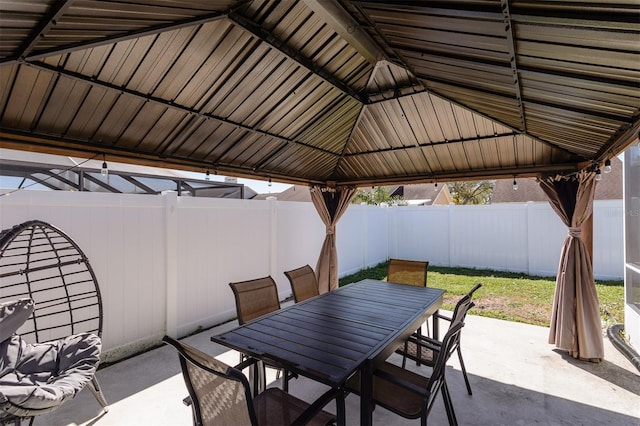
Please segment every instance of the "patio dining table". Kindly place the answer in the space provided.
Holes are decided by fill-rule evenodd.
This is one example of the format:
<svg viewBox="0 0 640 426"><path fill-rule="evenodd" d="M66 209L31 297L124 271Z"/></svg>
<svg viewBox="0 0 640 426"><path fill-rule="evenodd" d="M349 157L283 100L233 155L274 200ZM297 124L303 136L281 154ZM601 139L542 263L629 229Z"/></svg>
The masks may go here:
<svg viewBox="0 0 640 426"><path fill-rule="evenodd" d="M372 374L376 367L391 355L404 340L441 307L444 291L439 289L387 283L383 281L365 279L279 310L256 319L230 331L211 337L212 341L264 361L274 361L290 371L335 388L342 387L348 378L357 371L361 371L361 425L370 425L372 421ZM338 424L344 424L344 413L338 413ZM434 319L434 335L437 331L437 323Z"/></svg>

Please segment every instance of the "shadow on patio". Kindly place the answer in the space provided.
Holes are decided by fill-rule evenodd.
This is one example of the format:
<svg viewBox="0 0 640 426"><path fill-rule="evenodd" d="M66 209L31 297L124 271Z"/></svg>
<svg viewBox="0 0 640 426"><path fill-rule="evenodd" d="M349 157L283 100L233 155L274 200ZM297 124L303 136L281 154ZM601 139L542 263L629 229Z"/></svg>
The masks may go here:
<svg viewBox="0 0 640 426"><path fill-rule="evenodd" d="M632 364L605 339L605 361L599 364L585 363L564 356L547 343L548 328L539 327L469 315L463 332L462 345L473 394L468 397L456 356L452 357L447 377L460 425L526 425L531 424L640 425L640 378ZM190 409L181 404L187 393L180 371L177 353L172 348L164 346L102 369L97 374L110 405L110 411L104 415L90 393L85 391L58 411L36 419L35 425L191 425ZM236 327L235 321L187 338L187 342L231 364L238 363L238 353L209 342L209 336ZM312 400L324 391L325 387L303 378L290 381L290 392L304 399ZM379 407L373 413L374 424L381 425L419 424L419 420L407 421ZM359 401L357 396L349 395L346 401L347 425L359 425ZM444 407L440 397L428 419L431 424L440 425L447 423ZM410 365L411 369L427 368ZM331 403L327 410L335 411ZM400 356L392 355L399 362Z"/></svg>

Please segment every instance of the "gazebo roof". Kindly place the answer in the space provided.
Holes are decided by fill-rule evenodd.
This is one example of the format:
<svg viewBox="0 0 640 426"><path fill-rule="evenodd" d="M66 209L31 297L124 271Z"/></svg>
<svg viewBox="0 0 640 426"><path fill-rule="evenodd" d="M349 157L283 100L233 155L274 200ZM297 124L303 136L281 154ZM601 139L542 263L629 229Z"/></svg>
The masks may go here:
<svg viewBox="0 0 640 426"><path fill-rule="evenodd" d="M557 2L479 0L366 2L334 0L266 1L191 0L140 0L109 2L94 0L42 1L4 0L0 5L0 141L3 147L118 161L296 183L369 185L479 179L572 172L604 161L637 140L640 123L640 25L636 0L605 2Z"/></svg>

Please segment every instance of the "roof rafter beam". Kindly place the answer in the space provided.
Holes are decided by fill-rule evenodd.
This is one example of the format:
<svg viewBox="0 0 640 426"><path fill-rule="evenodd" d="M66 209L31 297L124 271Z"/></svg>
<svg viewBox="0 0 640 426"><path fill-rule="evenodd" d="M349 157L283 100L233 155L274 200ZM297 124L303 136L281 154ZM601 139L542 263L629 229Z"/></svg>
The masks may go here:
<svg viewBox="0 0 640 426"><path fill-rule="evenodd" d="M56 67L43 62L33 62L21 61L26 65L39 69L56 73L98 87L128 95L137 98L146 102L150 102L183 112L194 116L198 116L206 120L211 119L221 123L229 125L245 131L274 139L290 144L300 145L320 152L334 156L339 156L337 153L302 142L284 137L280 135L258 129L221 117L210 114L205 114L200 111L163 99L141 93L127 88L89 77L85 75L65 69L61 67Z"/></svg>
<svg viewBox="0 0 640 426"><path fill-rule="evenodd" d="M33 146L38 146L42 152L57 155L69 155L69 153L84 157L92 157L99 153L106 153L114 161L158 167L178 169L199 172L212 166L211 161L195 160L174 155L157 154L135 149L112 146L89 145L86 140L67 138L62 138L58 135L43 133L32 130L26 131L1 127L0 132L0 146L4 148L22 150L33 150ZM307 185L311 183L322 184L326 180L318 178L303 178L293 177L286 174L271 171L265 172L251 167L235 165L220 162L215 165L215 170L220 174L243 177L253 176L266 179L270 177L283 183L300 184Z"/></svg>
<svg viewBox="0 0 640 426"><path fill-rule="evenodd" d="M365 58L370 63L374 65L379 61L384 59L388 60L382 49L375 43L346 10L335 1L325 0L303 0L307 7L320 17L322 21L327 23L338 35L344 39Z"/></svg>
<svg viewBox="0 0 640 426"><path fill-rule="evenodd" d="M613 156L617 155L634 142L640 139L640 114L637 114L634 119L632 124L622 129L615 135L611 138L611 142L602 148L596 155L596 161L603 161Z"/></svg>
<svg viewBox="0 0 640 426"><path fill-rule="evenodd" d="M505 31L507 39L507 44L509 51L510 61L513 77L513 84L520 115L521 129L524 133L527 131L525 112L522 100L521 89L521 85L519 78L517 63L517 55L514 37L514 31L509 6L509 0L501 0L501 5L505 26Z"/></svg>
<svg viewBox="0 0 640 426"><path fill-rule="evenodd" d="M519 177L535 177L545 174L555 174L572 173L579 170L577 165L573 163L563 163L550 165L544 167L536 166L528 166L501 168L480 169L465 171L457 171L429 174L404 175L400 176L374 176L360 179L344 180L340 182L343 185L354 185L360 187L364 186L379 185L409 184L414 183L429 183L435 181L444 182L468 180L478 180L497 179Z"/></svg>
<svg viewBox="0 0 640 426"><path fill-rule="evenodd" d="M298 51L292 48L259 25L236 12L230 12L228 18L234 23L260 40L266 43L297 63L310 72L329 84L333 87L362 104L366 103L366 97L356 91L329 73L314 64L312 60L304 56Z"/></svg>
<svg viewBox="0 0 640 426"><path fill-rule="evenodd" d="M48 12L40 22L39 24L31 34L25 41L20 48L16 56L19 58L23 58L28 55L40 39L44 37L51 28L57 24L57 19L65 13L67 9L71 6L74 0L61 0L56 2L55 2Z"/></svg>
<svg viewBox="0 0 640 426"><path fill-rule="evenodd" d="M32 61L85 49L103 46L142 37L158 34L163 32L175 30L196 25L200 25L228 17L226 12L216 12L201 16L142 29L105 37L98 39L69 44L25 55L18 55L0 60L0 66L5 65L11 65L20 62L21 60Z"/></svg>
<svg viewBox="0 0 640 426"><path fill-rule="evenodd" d="M400 147L393 147L371 151L365 151L343 155L345 157L353 157L367 155L372 155L382 153L400 151L414 149L427 148L439 145L447 145L491 139L517 136L518 132L511 132L507 133L502 133L494 135L481 136L451 140L446 141L432 142Z"/></svg>

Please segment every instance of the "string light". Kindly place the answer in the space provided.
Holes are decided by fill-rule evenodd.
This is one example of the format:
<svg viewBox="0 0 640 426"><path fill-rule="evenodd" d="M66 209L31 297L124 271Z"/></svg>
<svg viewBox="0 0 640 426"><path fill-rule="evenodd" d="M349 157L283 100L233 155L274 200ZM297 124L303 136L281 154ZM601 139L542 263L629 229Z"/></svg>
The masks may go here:
<svg viewBox="0 0 640 426"><path fill-rule="evenodd" d="M599 167L597 167L595 171L595 179L596 181L600 181L601 179L601 171Z"/></svg>
<svg viewBox="0 0 640 426"><path fill-rule="evenodd" d="M610 173L612 169L611 165L611 161L610 159L606 159L604 164L604 168L603 169L604 173Z"/></svg>
<svg viewBox="0 0 640 426"><path fill-rule="evenodd" d="M438 189L438 184L437 180L434 184L434 191L437 191Z"/></svg>
<svg viewBox="0 0 640 426"><path fill-rule="evenodd" d="M518 185L516 180L514 176L513 183L513 190L516 191L518 190Z"/></svg>
<svg viewBox="0 0 640 426"><path fill-rule="evenodd" d="M108 167L106 161L105 155L103 153L103 160L101 172L102 176L107 176L108 174Z"/></svg>
<svg viewBox="0 0 640 426"><path fill-rule="evenodd" d="M269 189L272 185L272 181L271 177L269 177L268 183Z"/></svg>
<svg viewBox="0 0 640 426"><path fill-rule="evenodd" d="M210 173L209 169L206 169L205 176L205 180L210 180Z"/></svg>

